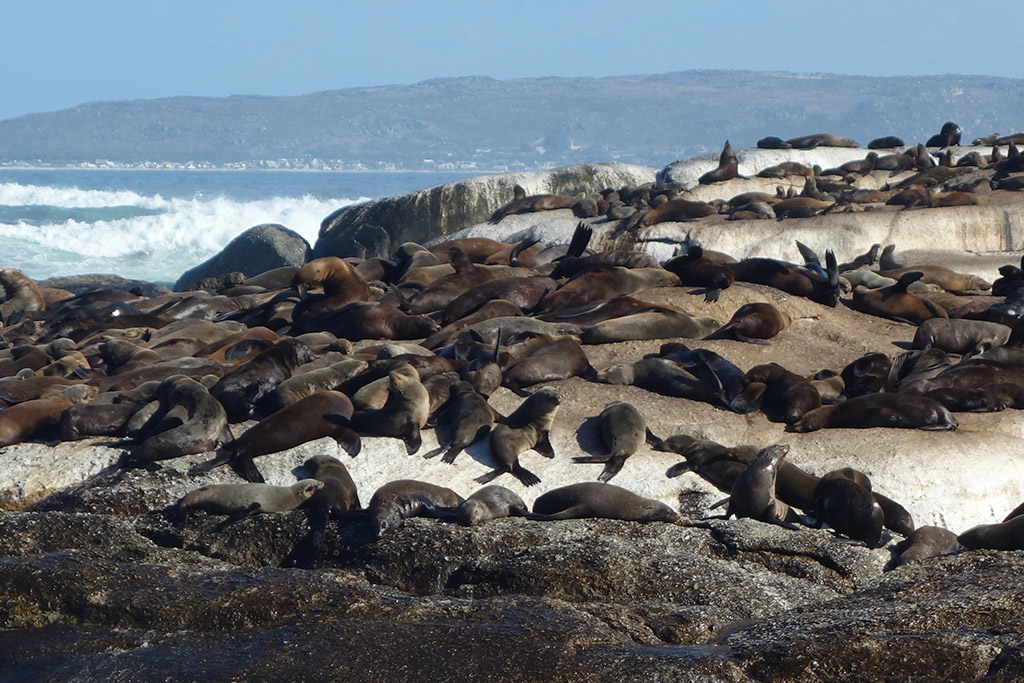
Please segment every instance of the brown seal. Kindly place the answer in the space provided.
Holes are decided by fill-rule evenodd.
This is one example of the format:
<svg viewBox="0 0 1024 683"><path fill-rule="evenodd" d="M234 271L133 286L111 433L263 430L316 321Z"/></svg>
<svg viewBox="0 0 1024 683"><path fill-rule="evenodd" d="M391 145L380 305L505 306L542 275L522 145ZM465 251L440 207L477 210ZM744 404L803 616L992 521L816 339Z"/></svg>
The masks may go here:
<svg viewBox="0 0 1024 683"><path fill-rule="evenodd" d="M602 482L582 482L550 490L534 500L533 511L536 519L555 520L590 518L601 518L644 522L659 521L675 523L679 515L667 505L659 501L640 496L622 487Z"/></svg>
<svg viewBox="0 0 1024 683"><path fill-rule="evenodd" d="M881 393L856 396L840 404L824 406L808 412L791 426L793 431L806 432L824 428L867 428L878 427L915 428L927 430L956 430L958 423L949 410L936 401L918 395Z"/></svg>
<svg viewBox="0 0 1024 683"><path fill-rule="evenodd" d="M1024 516L1017 515L1001 523L975 526L958 535L959 543L969 549L1019 550L1024 549Z"/></svg>
<svg viewBox="0 0 1024 683"><path fill-rule="evenodd" d="M871 140L868 144L868 149L892 149L905 146L905 143L903 139L897 136L885 136Z"/></svg>
<svg viewBox="0 0 1024 683"><path fill-rule="evenodd" d="M716 503L712 508L727 503L726 519L734 515L738 518L747 517L793 529L798 528L792 523L796 516L787 505L776 498L776 478L778 468L782 460L789 451L789 445L773 445L760 451L738 475L726 500Z"/></svg>
<svg viewBox="0 0 1024 683"><path fill-rule="evenodd" d="M689 372L674 361L663 358L647 358L631 363L615 365L597 373L597 381L612 384L631 384L662 395L686 398L704 402L721 407L728 407L720 381L710 382Z"/></svg>
<svg viewBox="0 0 1024 683"><path fill-rule="evenodd" d="M893 361L886 354L875 352L866 355L848 364L840 373L845 386L843 394L849 398L860 395L880 392L885 386Z"/></svg>
<svg viewBox="0 0 1024 683"><path fill-rule="evenodd" d="M333 256L316 258L302 266L294 275L293 284L298 287L302 301L293 308L292 316L295 323L294 328L299 332L316 330L316 318L346 304L357 301L366 301L370 299L370 291L367 281L356 268L343 259ZM307 296L306 288L317 285L323 287L323 294L319 296ZM311 319L308 323L306 317Z"/></svg>
<svg viewBox="0 0 1024 683"><path fill-rule="evenodd" d="M683 456L686 460L671 467L666 471L666 477L672 478L677 477L688 471L692 471L726 494L731 491L736 479L758 452L757 448L750 446L739 446L731 448L710 440L700 439L684 434L678 434L663 440L654 446L654 450L675 452Z"/></svg>
<svg viewBox="0 0 1024 683"><path fill-rule="evenodd" d="M158 408L141 428L135 440L141 442L132 449L126 463L149 463L208 451L231 439L226 413L218 400L212 396L204 385L186 376L173 376L161 382L154 396L159 403ZM171 411L177 408L184 409L182 424L161 431L161 424Z"/></svg>
<svg viewBox="0 0 1024 683"><path fill-rule="evenodd" d="M190 512L197 509L218 515L230 516L221 526L261 513L280 512L294 509L324 487L324 483L313 479L303 479L289 486L277 486L261 483L207 485L190 492L176 502L174 509L178 529L184 529L187 524Z"/></svg>
<svg viewBox="0 0 1024 683"><path fill-rule="evenodd" d="M293 370L303 364L316 358L318 354L304 344L294 339L283 339L272 348L260 354L252 360L238 368L224 375L210 391L211 395L218 399L224 407L230 422L239 422L247 419L252 415L254 403L291 375Z"/></svg>
<svg viewBox="0 0 1024 683"><path fill-rule="evenodd" d="M0 289L3 293L4 297L0 305L0 322L5 322L9 324L12 314L18 313L42 311L46 308L45 300L38 286L21 271L13 268L0 268Z"/></svg>
<svg viewBox="0 0 1024 683"><path fill-rule="evenodd" d="M967 319L933 318L922 322L915 334L911 348L918 349L938 348L949 353L964 355L971 355L1004 345L1009 339L1012 329L1007 326L999 323Z"/></svg>
<svg viewBox="0 0 1024 683"><path fill-rule="evenodd" d="M658 287L667 287L676 285L680 282L677 276L661 267L653 268L627 268L619 266L613 266L583 274L568 282L555 292L545 297L541 309L544 313L569 309L594 302Z"/></svg>
<svg viewBox="0 0 1024 683"><path fill-rule="evenodd" d="M879 547L885 518L883 511L869 489L852 480L842 472L830 472L823 476L814 490L815 512L819 525L826 524L840 534L862 541L871 548Z"/></svg>
<svg viewBox="0 0 1024 683"><path fill-rule="evenodd" d="M819 146L838 147L845 147L854 148L860 146L857 142L849 138L840 137L833 134L822 133L820 134L814 134L793 138L785 141L794 149L813 149Z"/></svg>
<svg viewBox="0 0 1024 683"><path fill-rule="evenodd" d="M672 306L649 305L646 309L635 313L599 322L584 329L580 337L582 344L597 344L633 340L681 338L695 339L703 337L720 326L719 321L708 317L694 317L682 310Z"/></svg>
<svg viewBox="0 0 1024 683"><path fill-rule="evenodd" d="M304 468L311 474L313 479L323 482L324 486L311 497L303 503L303 508L309 511L313 547L319 546L323 540L328 519L339 512L359 508L360 504L355 484L344 464L329 455L317 455L304 462Z"/></svg>
<svg viewBox="0 0 1024 683"><path fill-rule="evenodd" d="M364 513L368 519L371 531L375 538L380 539L387 532L401 526L403 520L412 517L427 515L436 508L446 508L457 507L463 503L462 497L449 488L417 480L403 479L389 482L378 488L373 495Z"/></svg>
<svg viewBox="0 0 1024 683"><path fill-rule="evenodd" d="M455 521L465 526L472 526L489 520L507 517L533 517L527 506L519 495L507 488L499 485L488 485L477 490L456 508L438 508L429 512L429 516L445 520Z"/></svg>
<svg viewBox="0 0 1024 683"><path fill-rule="evenodd" d="M633 405L623 401L612 401L607 404L597 418L598 430L602 444L608 452L605 456L581 456L573 457L574 463L605 463L605 467L597 477L598 481L607 482L621 470L627 458L633 454L645 444L648 432L646 424L641 414Z"/></svg>
<svg viewBox="0 0 1024 683"><path fill-rule="evenodd" d="M522 388L545 382L554 381L576 376L589 377L595 376L595 372L580 345L574 338L563 337L541 348L505 370L503 384L517 393L522 393Z"/></svg>
<svg viewBox="0 0 1024 683"><path fill-rule="evenodd" d="M757 173L757 177L768 178L782 178L794 176L800 176L809 177L815 175L815 169L799 163L790 161L767 167Z"/></svg>
<svg viewBox="0 0 1024 683"><path fill-rule="evenodd" d="M710 184L724 181L739 177L738 172L738 162L737 157L729 141L727 140L720 155L718 167L700 176L698 183L702 185Z"/></svg>
<svg viewBox="0 0 1024 683"><path fill-rule="evenodd" d="M781 421L789 425L796 423L807 413L821 407L821 396L805 377L787 370L776 362L753 367L744 375L745 389L730 402L730 406L733 410L744 414L759 408L771 421Z"/></svg>
<svg viewBox="0 0 1024 683"><path fill-rule="evenodd" d="M934 317L948 318L948 314L940 307L907 291L908 286L922 277L920 272L914 271L903 274L895 285L872 290L862 286L854 288L851 306L855 309L865 313L917 325Z"/></svg>
<svg viewBox="0 0 1024 683"><path fill-rule="evenodd" d="M549 194L527 195L521 186L516 185L513 200L496 210L491 216L490 223L498 223L505 217L509 215L567 208L572 208L581 198L577 196L571 196Z"/></svg>
<svg viewBox="0 0 1024 683"><path fill-rule="evenodd" d="M10 407L0 412L0 447L19 443L31 438L43 429L57 425L63 413L79 401L62 394L57 396L26 401Z"/></svg>
<svg viewBox="0 0 1024 683"><path fill-rule="evenodd" d="M895 546L896 556L891 563L890 568L920 562L926 559L953 552L961 548L956 534L944 528L926 525L916 529L902 541Z"/></svg>
<svg viewBox="0 0 1024 683"><path fill-rule="evenodd" d="M991 290L991 284L979 277L972 274L959 273L945 267L936 265L918 265L918 266L879 270L879 275L899 280L905 274L915 272L921 272L920 281L929 284L934 284L949 292L958 293L966 293Z"/></svg>
<svg viewBox="0 0 1024 683"><path fill-rule="evenodd" d="M714 339L733 339L740 341L758 344L767 344L765 340L773 338L780 332L788 328L791 322L789 315L781 311L770 303L756 302L743 305L735 312L729 322L719 329L703 339L709 340Z"/></svg>
<svg viewBox="0 0 1024 683"><path fill-rule="evenodd" d="M952 146L960 145L962 130L955 122L945 122L939 133L930 137L925 144L926 147L935 147L946 148Z"/></svg>
<svg viewBox="0 0 1024 683"><path fill-rule="evenodd" d="M547 457L554 458L554 452L549 439L549 433L560 401L557 391L551 387L544 387L524 400L516 410L491 431L490 446L490 454L495 463L495 469L475 479L478 483L485 484L504 473L511 473L525 486L531 486L540 482L539 477L519 465L518 455L532 448Z"/></svg>
<svg viewBox="0 0 1024 683"><path fill-rule="evenodd" d="M424 458L431 458L445 451L442 461L451 465L462 450L486 437L494 426L497 414L484 397L474 389L473 385L465 381L458 381L452 387L450 400L439 419L438 424L446 423L452 432L451 437L447 442L436 449L424 454Z"/></svg>
<svg viewBox="0 0 1024 683"><path fill-rule="evenodd" d="M404 362L402 365L388 373L389 381L389 391L387 401L384 407L377 410L357 412L351 416L351 424L362 433L400 438L405 442L407 453L412 454L418 450L422 442L420 431L426 424L429 417L430 397L428 392L421 382L416 369Z"/></svg>
<svg viewBox="0 0 1024 683"><path fill-rule="evenodd" d="M398 340L423 338L437 330L439 326L434 320L422 315L405 313L396 305L382 300L375 302L354 302L318 318L317 328L354 341L369 339L393 339Z"/></svg>
<svg viewBox="0 0 1024 683"><path fill-rule="evenodd" d="M760 258L751 258L745 259L731 266L736 280L771 286L796 296L801 296L821 304L833 307L838 305L840 291L839 289L838 264L833 252L829 249L826 253L826 277L806 268L774 259Z"/></svg>
<svg viewBox="0 0 1024 683"><path fill-rule="evenodd" d="M214 459L194 466L189 474L196 475L230 462L235 469L249 481L262 482L263 478L253 463L254 458L267 454L276 453L315 439L329 436L337 440L348 453L355 455L360 451L360 440L348 424L340 425L335 420L352 417L352 405L347 396L334 390L317 393L291 404L260 421L235 440L221 448Z"/></svg>
<svg viewBox="0 0 1024 683"><path fill-rule="evenodd" d="M683 199L672 199L646 212L635 214L627 220L626 230L635 227L648 227L665 222L687 222L717 214L718 210L712 205L705 202L694 201Z"/></svg>
<svg viewBox="0 0 1024 683"><path fill-rule="evenodd" d="M668 260L663 264L664 268L678 277L681 286L704 287L703 291L698 291L690 293L705 293L705 302L713 302L718 300L721 291L729 287L734 282L734 275L730 266L704 256L704 250L699 245L692 245L685 255L678 256Z"/></svg>

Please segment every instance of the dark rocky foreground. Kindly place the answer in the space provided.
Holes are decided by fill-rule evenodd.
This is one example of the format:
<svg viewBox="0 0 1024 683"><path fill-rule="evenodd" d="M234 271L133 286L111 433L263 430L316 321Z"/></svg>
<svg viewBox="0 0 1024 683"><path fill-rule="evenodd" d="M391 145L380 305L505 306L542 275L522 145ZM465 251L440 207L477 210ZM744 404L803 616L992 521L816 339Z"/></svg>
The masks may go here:
<svg viewBox="0 0 1024 683"><path fill-rule="evenodd" d="M181 486L182 475L167 468L161 472L115 471L48 499L29 511L0 515L0 678L7 680L341 680L351 675L367 681L424 680L906 680L1011 680L1024 675L1020 574L1024 560L1022 552L971 551L882 572L890 553L840 542L827 531L793 531L752 521L696 520L680 524L582 520L547 523L505 518L470 528L419 518L374 543L357 522L333 525L316 553L309 548L303 512L258 516L218 530L221 518L195 515L187 531L179 532L146 501L170 499L153 493Z"/></svg>

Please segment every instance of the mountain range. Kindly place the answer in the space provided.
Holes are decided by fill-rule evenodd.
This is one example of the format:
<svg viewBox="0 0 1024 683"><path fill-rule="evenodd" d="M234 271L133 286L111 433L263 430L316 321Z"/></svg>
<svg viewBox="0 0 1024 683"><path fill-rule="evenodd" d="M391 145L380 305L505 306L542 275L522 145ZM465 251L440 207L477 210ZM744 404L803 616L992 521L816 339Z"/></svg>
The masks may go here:
<svg viewBox="0 0 1024 683"><path fill-rule="evenodd" d="M759 138L771 135L785 138L826 131L857 139L863 145L875 137L899 135L909 143L925 140L950 119L963 127L965 141L995 132L1007 134L1021 130L1024 107L1024 80L980 76L946 75L883 78L829 74L698 70L673 73L592 78L538 78L507 80L479 77L435 79L414 84L355 88L294 96L173 97L147 100L93 102L51 113L36 113L0 122L0 163L80 164L104 160L120 164L201 162L217 166L286 160L288 165L341 168L509 170L558 166L587 161L621 161L659 167L685 156L718 151L728 138L735 147L753 146Z"/></svg>

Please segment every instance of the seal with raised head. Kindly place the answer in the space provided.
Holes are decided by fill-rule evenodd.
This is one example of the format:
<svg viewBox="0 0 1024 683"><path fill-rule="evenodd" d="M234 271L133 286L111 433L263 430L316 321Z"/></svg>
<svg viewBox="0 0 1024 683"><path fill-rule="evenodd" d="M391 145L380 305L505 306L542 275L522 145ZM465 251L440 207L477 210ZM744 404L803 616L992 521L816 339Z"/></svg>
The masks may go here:
<svg viewBox="0 0 1024 683"><path fill-rule="evenodd" d="M531 486L540 482L540 478L520 465L517 457L527 450L533 449L547 457L554 458L554 452L549 439L549 431L553 423L560 401L557 391L552 387L544 387L524 400L516 410L490 432L490 453L495 463L493 470L475 479L478 483L485 484L504 473L511 473L525 486Z"/></svg>
<svg viewBox="0 0 1024 683"><path fill-rule="evenodd" d="M718 167L700 176L697 183L704 185L729 180L738 177L738 162L736 154L728 140L727 140L720 155Z"/></svg>
<svg viewBox="0 0 1024 683"><path fill-rule="evenodd" d="M295 368L314 359L320 355L301 342L291 338L281 340L270 349L261 353L252 360L238 368L224 375L210 390L210 394L220 401L226 412L230 422L240 422L250 418L253 412L255 402L290 376Z"/></svg>
<svg viewBox="0 0 1024 683"><path fill-rule="evenodd" d="M313 547L319 546L323 540L328 519L339 512L360 508L360 503L354 481L343 463L329 455L318 455L306 460L303 467L317 480L323 482L324 486L303 503L302 507L308 510L312 535Z"/></svg>
<svg viewBox="0 0 1024 683"><path fill-rule="evenodd" d="M956 430L958 423L948 409L935 400L911 394L876 393L857 396L835 405L827 405L810 411L790 426L793 431L800 432L814 431L823 428L869 428L876 427L915 428L927 430Z"/></svg>
<svg viewBox="0 0 1024 683"><path fill-rule="evenodd" d="M203 510L211 514L230 516L220 527L259 513L281 512L294 509L324 487L324 483L315 479L303 479L289 486L278 486L262 483L256 483L208 485L190 492L178 500L174 507L176 526L180 529L185 529L191 510Z"/></svg>
<svg viewBox="0 0 1024 683"><path fill-rule="evenodd" d="M605 463L605 467L597 477L598 481L607 482L621 470L626 459L642 447L647 440L648 430L642 415L632 404L622 401L612 401L607 404L597 418L598 430L602 444L608 451L607 455L593 456L577 456L572 458L574 463Z"/></svg>
<svg viewBox="0 0 1024 683"><path fill-rule="evenodd" d="M642 497L622 487L602 482L582 482L553 489L536 498L533 506L534 520L556 520L598 518L645 522L659 521L675 523L679 515L667 505L654 499Z"/></svg>
<svg viewBox="0 0 1024 683"><path fill-rule="evenodd" d="M788 445L777 444L761 450L736 478L728 498L715 504L712 508L727 503L726 519L734 515L738 518L748 517L796 530L796 525L792 523L796 516L786 504L777 499L775 494L777 470L782 460L790 449Z"/></svg>

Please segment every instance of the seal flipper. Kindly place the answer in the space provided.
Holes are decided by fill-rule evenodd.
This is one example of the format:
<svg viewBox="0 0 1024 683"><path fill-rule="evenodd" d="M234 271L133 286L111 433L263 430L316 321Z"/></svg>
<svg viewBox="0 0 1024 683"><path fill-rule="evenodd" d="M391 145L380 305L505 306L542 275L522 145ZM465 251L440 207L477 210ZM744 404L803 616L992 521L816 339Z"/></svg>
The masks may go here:
<svg viewBox="0 0 1024 683"><path fill-rule="evenodd" d="M549 438L549 432L545 431L539 438L533 449L544 456L553 459L555 456L554 450Z"/></svg>
<svg viewBox="0 0 1024 683"><path fill-rule="evenodd" d="M312 547L316 548L320 546L324 539L327 525L330 515L329 510L324 507L316 506L308 509L308 519L310 527L310 536Z"/></svg>
<svg viewBox="0 0 1024 683"><path fill-rule="evenodd" d="M514 476L525 486L529 487L540 483L540 478L516 462L512 465L511 474Z"/></svg>
<svg viewBox="0 0 1024 683"><path fill-rule="evenodd" d="M355 457L361 452L361 438L352 428L339 425L339 427L330 435L350 456Z"/></svg>
<svg viewBox="0 0 1024 683"><path fill-rule="evenodd" d="M489 472L474 479L478 483L482 484L486 484L493 480L502 474L506 473L509 470L503 469L494 469Z"/></svg>
<svg viewBox="0 0 1024 683"><path fill-rule="evenodd" d="M221 531L229 526L260 513L261 507L261 503L254 502L245 509L230 515L214 529L217 531Z"/></svg>
<svg viewBox="0 0 1024 683"><path fill-rule="evenodd" d="M693 468L689 462L680 462L672 466L666 470L666 478L675 478L687 472L693 471Z"/></svg>
<svg viewBox="0 0 1024 683"><path fill-rule="evenodd" d="M265 483L265 479L256 466L252 458L232 458L230 464L233 470L246 480L253 483Z"/></svg>
<svg viewBox="0 0 1024 683"><path fill-rule="evenodd" d="M420 429L413 424L409 433L402 437L406 447L407 454L410 455L415 454L420 448L422 444Z"/></svg>
<svg viewBox="0 0 1024 683"><path fill-rule="evenodd" d="M205 473L217 467L221 466L230 462L233 457L233 450L230 443L218 450L214 458L205 462L194 465L189 471L189 475L194 476Z"/></svg>

